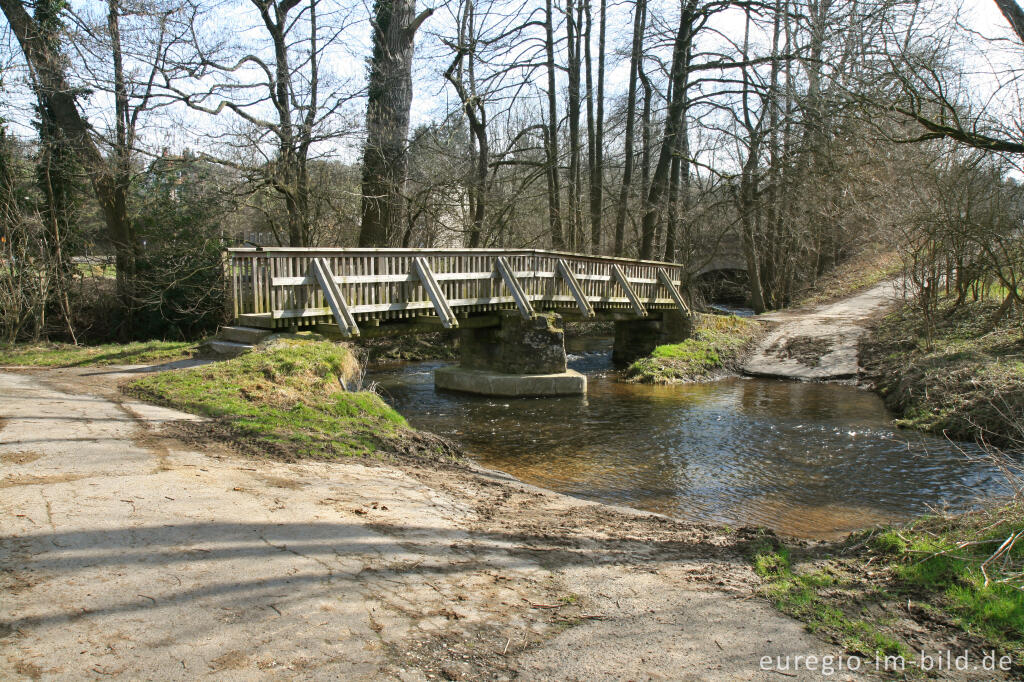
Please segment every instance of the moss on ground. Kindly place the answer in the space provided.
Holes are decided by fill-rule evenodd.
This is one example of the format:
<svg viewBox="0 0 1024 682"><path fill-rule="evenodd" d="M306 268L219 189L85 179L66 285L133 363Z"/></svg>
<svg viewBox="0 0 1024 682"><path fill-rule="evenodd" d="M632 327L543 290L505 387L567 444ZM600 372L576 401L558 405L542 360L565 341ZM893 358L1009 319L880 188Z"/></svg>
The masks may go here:
<svg viewBox="0 0 1024 682"><path fill-rule="evenodd" d="M861 532L838 544L810 550L786 547L769 535L753 542L750 554L755 571L765 580L763 592L780 610L805 622L807 628L843 646L850 653L869 657L897 655L913 661L917 652L967 646L975 652L975 661L992 649L1012 658L1017 674L1024 670L1024 525L1024 504L1016 502L957 516L922 518L907 526ZM985 564L1001 547L1004 552Z"/></svg>
<svg viewBox="0 0 1024 682"><path fill-rule="evenodd" d="M762 328L760 324L751 320L734 316L698 314L692 337L678 344L658 346L650 356L636 361L626 371L625 378L632 382L665 384L707 380L723 375L732 369L744 350L758 337Z"/></svg>
<svg viewBox="0 0 1024 682"><path fill-rule="evenodd" d="M123 391L138 398L212 418L212 425L221 427L219 433L248 451L291 459L299 457L332 458L418 451L418 457L445 457L449 454L447 444L410 431L404 418L371 391L346 391L345 384L359 364L347 346L324 341L281 339L229 360L196 367L150 375L124 384Z"/></svg>
<svg viewBox="0 0 1024 682"><path fill-rule="evenodd" d="M898 415L900 425L945 434L954 439L971 440L980 437L997 444L1024 439L1024 332L1020 316L1008 316L993 327L991 323L999 303L990 299L956 306L944 301L929 323L919 308L904 306L882 319L862 344L861 361L867 378L884 398L888 407Z"/></svg>
<svg viewBox="0 0 1024 682"><path fill-rule="evenodd" d="M118 364L148 364L178 360L189 357L198 351L198 344L189 342L147 341L124 344L108 344L91 346L51 343L0 345L0 365L51 367L99 366Z"/></svg>

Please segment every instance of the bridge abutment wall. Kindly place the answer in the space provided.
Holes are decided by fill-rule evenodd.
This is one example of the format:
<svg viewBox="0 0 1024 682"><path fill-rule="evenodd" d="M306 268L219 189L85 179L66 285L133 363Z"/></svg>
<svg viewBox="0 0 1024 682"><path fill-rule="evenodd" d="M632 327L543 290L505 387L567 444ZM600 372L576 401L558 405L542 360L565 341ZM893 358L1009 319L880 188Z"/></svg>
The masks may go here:
<svg viewBox="0 0 1024 682"><path fill-rule="evenodd" d="M616 365L625 365L650 354L659 345L679 343L690 337L693 332L693 320L691 316L678 311L663 311L658 315L653 313L650 317L615 322L615 336L612 359Z"/></svg>

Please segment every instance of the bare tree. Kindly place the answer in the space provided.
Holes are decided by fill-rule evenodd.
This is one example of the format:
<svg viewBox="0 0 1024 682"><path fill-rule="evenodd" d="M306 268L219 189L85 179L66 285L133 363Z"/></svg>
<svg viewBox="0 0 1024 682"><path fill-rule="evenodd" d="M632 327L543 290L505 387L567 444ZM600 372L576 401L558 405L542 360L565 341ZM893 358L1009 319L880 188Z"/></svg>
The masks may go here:
<svg viewBox="0 0 1024 682"><path fill-rule="evenodd" d="M404 188L407 172L407 150L412 90L412 65L415 34L424 21L434 12L430 8L416 15L415 0L375 0L372 37L373 51L370 67L366 123L367 135L363 158L362 207L362 223L359 241L360 246L383 246L391 243L399 233L404 219Z"/></svg>
<svg viewBox="0 0 1024 682"><path fill-rule="evenodd" d="M631 45L626 108L624 154L624 170L618 198L618 205L615 222L614 235L614 255L619 256L623 255L625 247L625 228L634 164L635 123L637 82L642 57L646 24L646 15L647 5L646 0L636 0L634 9L632 41Z"/></svg>

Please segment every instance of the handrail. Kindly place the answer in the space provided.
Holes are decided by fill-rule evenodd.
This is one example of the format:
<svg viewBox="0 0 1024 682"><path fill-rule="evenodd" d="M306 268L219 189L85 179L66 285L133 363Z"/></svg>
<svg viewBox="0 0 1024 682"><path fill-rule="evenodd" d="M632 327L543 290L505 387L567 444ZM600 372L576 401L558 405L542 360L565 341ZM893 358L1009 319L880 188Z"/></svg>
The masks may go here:
<svg viewBox="0 0 1024 682"><path fill-rule="evenodd" d="M546 310L579 309L585 316L597 309L645 317L649 310L687 309L678 289L684 278L683 266L678 264L533 249L408 249L249 247L227 249L234 315L240 322L269 327L306 326L340 321L338 327L356 333L358 323L375 325L387 320L438 315L444 327L457 327L459 315L517 308L525 318Z"/></svg>

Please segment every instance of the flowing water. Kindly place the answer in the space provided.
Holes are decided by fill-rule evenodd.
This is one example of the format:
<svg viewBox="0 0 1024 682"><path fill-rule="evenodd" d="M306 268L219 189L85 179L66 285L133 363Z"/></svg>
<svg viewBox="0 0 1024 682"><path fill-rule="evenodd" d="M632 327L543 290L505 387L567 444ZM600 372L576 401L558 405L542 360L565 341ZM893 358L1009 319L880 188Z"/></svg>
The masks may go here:
<svg viewBox="0 0 1024 682"><path fill-rule="evenodd" d="M370 374L387 398L413 425L455 439L482 465L509 473L527 482L578 497L661 512L685 519L734 525L763 525L789 535L824 538L880 523L904 520L937 507L968 508L978 497L1003 491L998 472L968 460L958 447L938 438L894 429L881 399L869 392L849 385L734 378L711 383L676 386L633 385L617 382L606 350L583 350L576 344L569 366L588 375L589 387L586 397L513 399L480 397L434 390L432 371L445 363L403 363L379 368Z"/></svg>

